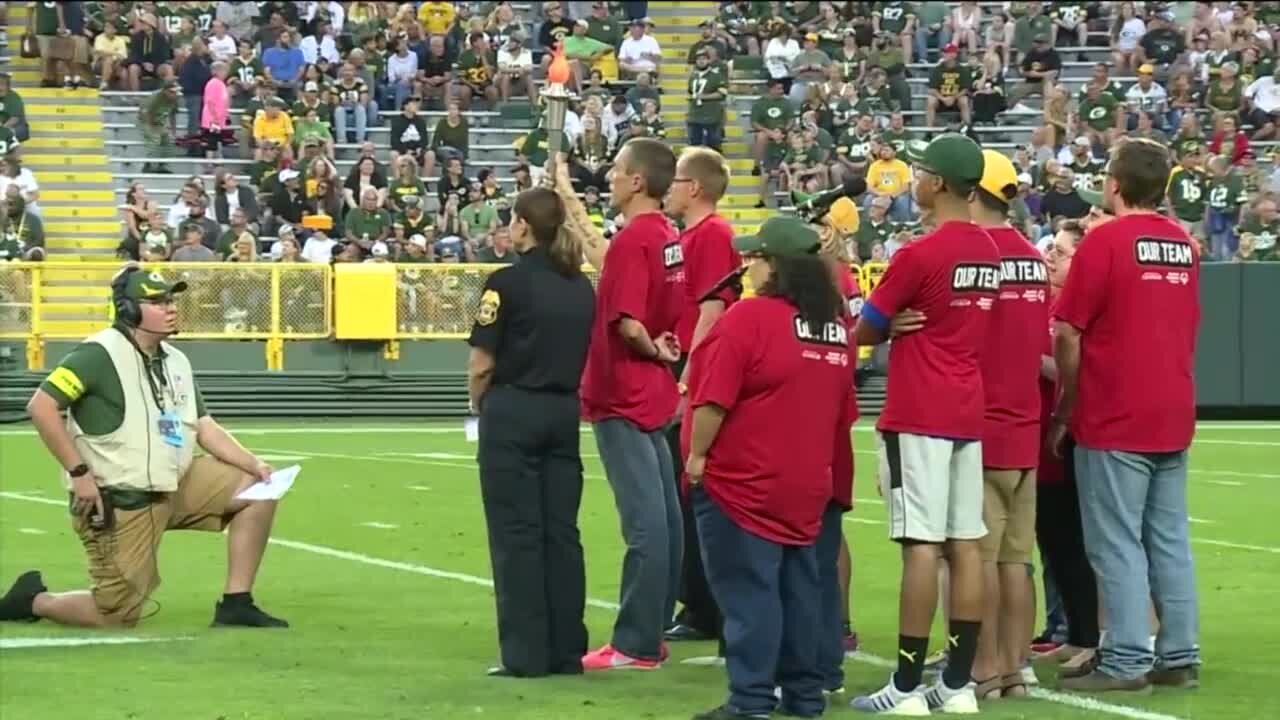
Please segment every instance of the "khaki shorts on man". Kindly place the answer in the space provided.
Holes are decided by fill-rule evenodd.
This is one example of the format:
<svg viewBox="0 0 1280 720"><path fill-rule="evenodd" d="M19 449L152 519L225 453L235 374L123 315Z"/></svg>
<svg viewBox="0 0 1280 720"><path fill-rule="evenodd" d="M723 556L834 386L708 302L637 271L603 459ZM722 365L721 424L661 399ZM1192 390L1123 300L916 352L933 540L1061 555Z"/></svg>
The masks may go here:
<svg viewBox="0 0 1280 720"><path fill-rule="evenodd" d="M984 561L1003 564L1008 563L1030 564L1035 540L1036 479L1035 469L1009 469L983 468L984 487L983 517L988 533L980 544Z"/></svg>
<svg viewBox="0 0 1280 720"><path fill-rule="evenodd" d="M196 457L173 493L155 493L137 492L138 496L152 495L153 500L144 507L129 510L116 507L114 528L100 531L90 528L86 516L73 517L72 525L85 548L88 559L94 600L101 614L115 624L131 625L140 619L144 605L160 584L157 555L161 537L166 530L197 530L221 532L230 520L228 511L236 491L245 481L245 472L208 456Z"/></svg>

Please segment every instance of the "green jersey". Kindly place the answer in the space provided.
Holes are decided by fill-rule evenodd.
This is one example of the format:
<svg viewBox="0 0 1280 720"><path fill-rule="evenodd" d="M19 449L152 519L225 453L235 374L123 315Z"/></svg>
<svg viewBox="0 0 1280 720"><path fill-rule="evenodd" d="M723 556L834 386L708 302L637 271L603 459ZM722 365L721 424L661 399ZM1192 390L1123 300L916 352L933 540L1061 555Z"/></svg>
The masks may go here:
<svg viewBox="0 0 1280 720"><path fill-rule="evenodd" d="M0 157L4 157L15 151L20 147L20 143L14 131L6 126L0 125Z"/></svg>
<svg viewBox="0 0 1280 720"><path fill-rule="evenodd" d="M1198 152L1206 147L1204 141L1200 136L1187 136L1180 133L1171 142L1171 147L1174 153L1175 158L1180 161L1187 154Z"/></svg>
<svg viewBox="0 0 1280 720"><path fill-rule="evenodd" d="M390 233L392 225L392 218L386 210L380 209L368 211L358 207L348 212L343 223L346 232L358 240L367 235L371 240L375 240L382 236L384 232Z"/></svg>
<svg viewBox="0 0 1280 720"><path fill-rule="evenodd" d="M60 408L70 407L75 422L89 435L104 435L115 431L123 424L125 415L125 394L116 368L104 346L95 342L81 344L72 349L41 384L40 389L55 399ZM195 400L197 418L209 415L195 377L189 379Z"/></svg>
<svg viewBox="0 0 1280 720"><path fill-rule="evenodd" d="M859 258L865 261L870 259L872 255L872 247L877 243L886 243L893 237L899 229L898 225L886 219L878 224L868 218L858 226L859 227L855 234L855 240L857 244Z"/></svg>
<svg viewBox="0 0 1280 720"><path fill-rule="evenodd" d="M1273 75L1274 71L1273 59L1269 57L1263 57L1258 62L1247 64L1241 63L1239 74L1237 78L1244 88L1246 88L1259 78Z"/></svg>
<svg viewBox="0 0 1280 720"><path fill-rule="evenodd" d="M1103 179L1105 175L1105 163L1094 159L1090 156L1083 161L1074 159L1067 167L1074 173L1073 187L1077 189L1096 189L1101 190Z"/></svg>
<svg viewBox="0 0 1280 720"><path fill-rule="evenodd" d="M1205 103L1208 108L1223 112L1236 112L1242 108L1242 84L1237 78L1229 88L1225 88L1217 81L1211 81L1206 90L1205 97Z"/></svg>
<svg viewBox="0 0 1280 720"><path fill-rule="evenodd" d="M853 127L844 130L836 142L836 151L839 156L855 164L867 162L871 153L874 132L863 133Z"/></svg>
<svg viewBox="0 0 1280 720"><path fill-rule="evenodd" d="M1253 234L1255 238L1255 252L1261 254L1265 252L1268 256L1277 250L1277 240L1280 240L1280 216L1268 223L1264 223L1257 216L1252 216L1236 227L1236 235L1240 236L1246 233Z"/></svg>
<svg viewBox="0 0 1280 720"><path fill-rule="evenodd" d="M233 59L229 68L228 80L239 83L247 87L252 87L265 78L265 74L262 63L258 57L254 56L247 61L239 57Z"/></svg>
<svg viewBox="0 0 1280 720"><path fill-rule="evenodd" d="M1239 206L1248 202L1248 197L1245 191L1242 178L1236 172L1230 172L1223 176L1214 176L1209 179L1207 198L1210 209L1219 212L1227 213L1236 211Z"/></svg>
<svg viewBox="0 0 1280 720"><path fill-rule="evenodd" d="M492 82L496 65L496 55L492 52L483 57L468 49L459 56L458 63L459 76L465 84L482 87L487 86Z"/></svg>
<svg viewBox="0 0 1280 720"><path fill-rule="evenodd" d="M623 24L610 17L602 19L592 17L588 18L587 37L591 38L617 49L623 41L624 29ZM719 57L726 58L723 52Z"/></svg>
<svg viewBox="0 0 1280 720"><path fill-rule="evenodd" d="M35 34L39 36L49 36L56 35L58 27L57 6L60 4L56 2L36 2L34 25Z"/></svg>
<svg viewBox="0 0 1280 720"><path fill-rule="evenodd" d="M1117 100L1108 93L1100 93L1096 99L1086 97L1079 105L1079 114L1084 120L1087 125L1097 131L1105 131L1115 126L1115 120L1116 110L1119 104Z"/></svg>
<svg viewBox="0 0 1280 720"><path fill-rule="evenodd" d="M1100 95L1109 95L1118 102L1124 102L1127 98L1127 90L1122 84L1115 80L1109 80L1106 86L1101 89ZM1087 98L1088 87L1090 83L1086 83L1077 93L1077 101L1083 103Z"/></svg>
<svg viewBox="0 0 1280 720"><path fill-rule="evenodd" d="M409 239L416 234L426 234L428 228L434 227L434 218L429 214L424 212L420 212L417 218L412 218L405 212L401 212L396 215L394 223L394 228L399 232L403 232L403 239Z"/></svg>
<svg viewBox="0 0 1280 720"><path fill-rule="evenodd" d="M538 127L529 133L522 144L519 153L525 157L530 165L540 168L546 164L549 154L549 139L545 128ZM571 146L566 135L562 133L560 144L561 152L570 152Z"/></svg>
<svg viewBox="0 0 1280 720"><path fill-rule="evenodd" d="M915 15L915 11L909 3L898 1L880 2L873 11L878 18L880 31L895 34L901 33L906 29L909 19Z"/></svg>
<svg viewBox="0 0 1280 720"><path fill-rule="evenodd" d="M902 154L905 148L905 143L912 139L912 134L910 130L904 127L901 131L896 131L891 128L881 132L880 136L882 141L891 144L895 149L898 158L903 158Z"/></svg>
<svg viewBox="0 0 1280 720"><path fill-rule="evenodd" d="M176 3L161 2L156 4L156 11L160 27L159 30L172 36L180 33L182 19L188 15L183 8L178 7ZM179 43L175 42L173 46L177 47Z"/></svg>
<svg viewBox="0 0 1280 720"><path fill-rule="evenodd" d="M459 214L462 219L467 235L472 238L488 233L498 220L498 213L496 209L486 202L482 200L476 203L469 204L461 209Z"/></svg>
<svg viewBox="0 0 1280 720"><path fill-rule="evenodd" d="M319 121L329 123L333 123L333 107L322 101L318 101L314 104L307 104L304 99L300 99L291 107L291 114L295 123L299 120L305 118L307 111L314 108Z"/></svg>
<svg viewBox="0 0 1280 720"><path fill-rule="evenodd" d="M5 216L0 223L0 261L22 260L25 253L32 248L42 248L45 244L45 236L41 218L29 212L24 212L22 216L16 219Z"/></svg>
<svg viewBox="0 0 1280 720"><path fill-rule="evenodd" d="M1178 167L1173 170L1169 180L1167 193L1175 216L1185 222L1198 222L1203 220L1208 181L1204 172L1197 168L1190 169L1182 167Z"/></svg>
<svg viewBox="0 0 1280 720"><path fill-rule="evenodd" d="M425 184L421 179L409 180L408 181L398 178L390 180L388 187L388 196L395 207L402 207L404 197L412 195L425 199L427 192L427 188Z"/></svg>
<svg viewBox="0 0 1280 720"><path fill-rule="evenodd" d="M861 94L853 109L857 112L865 112L874 115L886 114L897 109L897 104L886 85L882 85L878 89L874 89L869 86Z"/></svg>
<svg viewBox="0 0 1280 720"><path fill-rule="evenodd" d="M722 73L709 69L701 71L695 70L689 79L688 86L689 102L687 119L689 123L712 125L720 125L724 124L725 90L725 82ZM707 97L712 95L719 95L716 97Z"/></svg>
<svg viewBox="0 0 1280 720"><path fill-rule="evenodd" d="M785 97L777 97L763 96L753 103L751 111L751 123L771 130L782 129L788 126L794 117L795 111L790 101Z"/></svg>
<svg viewBox="0 0 1280 720"><path fill-rule="evenodd" d="M0 125L2 125L12 118L16 118L20 120L25 120L25 110L23 101L16 92L11 89L4 95L0 97Z"/></svg>
<svg viewBox="0 0 1280 720"><path fill-rule="evenodd" d="M970 67L956 63L949 67L941 63L930 71L929 88L935 91L944 98L956 97L969 89L972 83Z"/></svg>

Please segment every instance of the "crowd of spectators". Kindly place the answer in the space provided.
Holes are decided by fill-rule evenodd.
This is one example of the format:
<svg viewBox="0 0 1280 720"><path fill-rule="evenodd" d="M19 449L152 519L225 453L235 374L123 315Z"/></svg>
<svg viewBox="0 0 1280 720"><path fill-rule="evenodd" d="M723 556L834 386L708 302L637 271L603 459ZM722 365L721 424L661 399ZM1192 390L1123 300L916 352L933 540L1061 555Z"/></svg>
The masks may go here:
<svg viewBox="0 0 1280 720"><path fill-rule="evenodd" d="M76 86L97 80L102 89L146 92L136 119L145 143L144 173L172 173L164 158L182 154L206 158L214 188L193 175L168 213L157 222L130 191L122 256L168 257L178 251L186 224L196 222L214 258L237 259L229 234L319 242L341 260L475 261L494 249L494 228L505 223L512 194L540 181L550 142L538 124L514 141L518 165L500 170L475 164L468 111L517 104L541 118L538 92L553 46L561 44L573 70L564 139L574 180L601 226L614 222L601 200L612 158L629 137L667 137L659 78L665 59L644 2L548 2L516 7L508 2L46 2L36 3L32 23L42 51L43 84ZM1215 260L1280 260L1275 212L1280 175L1268 161L1280 114L1280 69L1274 61L1280 30L1280 2L1226 2L757 2L733 0L702 22L686 55L688 109L683 121L689 143L723 148L727 108L735 95L751 95L749 148L759 182L758 208L777 204L775 191L790 191L793 200L860 176L868 181L864 226L851 253L862 261L886 260L921 229L911 198L908 144L946 128L1009 150L1022 175L1013 221L1036 242L1046 244L1063 222L1087 214L1105 168L1106 149L1122 135L1166 141L1179 167L1168 184L1168 206ZM0 152L14 160L28 132L19 96L0 78ZM35 179L17 163L3 172L1 191L15 185L38 223ZM225 158L249 160L248 183L237 182ZM335 161L353 144L359 160L344 177ZM283 258L280 241L259 241L259 258ZM1063 68L1104 57L1076 80Z"/></svg>

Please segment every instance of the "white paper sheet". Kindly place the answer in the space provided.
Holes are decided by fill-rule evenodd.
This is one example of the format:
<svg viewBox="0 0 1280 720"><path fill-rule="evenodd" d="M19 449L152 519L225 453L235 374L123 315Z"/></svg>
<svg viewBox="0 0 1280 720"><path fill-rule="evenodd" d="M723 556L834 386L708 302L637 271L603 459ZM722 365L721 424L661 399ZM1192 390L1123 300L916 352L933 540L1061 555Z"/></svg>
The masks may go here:
<svg viewBox="0 0 1280 720"><path fill-rule="evenodd" d="M464 422L464 429L466 441L471 442L477 442L479 437L478 418L474 417L467 417Z"/></svg>
<svg viewBox="0 0 1280 720"><path fill-rule="evenodd" d="M235 499L250 500L277 500L283 497L292 486L300 471L300 465L293 465L273 472L268 482L256 482L237 495Z"/></svg>

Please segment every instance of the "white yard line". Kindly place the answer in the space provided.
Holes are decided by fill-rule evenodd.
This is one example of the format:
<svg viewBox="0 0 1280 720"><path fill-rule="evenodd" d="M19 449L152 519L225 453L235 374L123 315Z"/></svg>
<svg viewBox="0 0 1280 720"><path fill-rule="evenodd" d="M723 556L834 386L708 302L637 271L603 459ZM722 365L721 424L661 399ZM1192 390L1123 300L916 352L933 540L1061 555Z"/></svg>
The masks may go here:
<svg viewBox="0 0 1280 720"><path fill-rule="evenodd" d="M360 526L378 529L392 530L400 528L395 524L391 524L374 521L367 521L360 523Z"/></svg>
<svg viewBox="0 0 1280 720"><path fill-rule="evenodd" d="M1236 481L1208 480L1208 483L1222 486L1235 487L1240 487L1244 485L1244 483Z"/></svg>
<svg viewBox="0 0 1280 720"><path fill-rule="evenodd" d="M23 528L18 528L18 532L21 534L34 535L42 535L47 534L46 531L34 528L21 527Z"/></svg>
<svg viewBox="0 0 1280 720"><path fill-rule="evenodd" d="M481 587L492 588L493 584L490 579L473 575L448 571L416 564L389 560L325 546L279 538L271 538L269 542L276 545L310 553L393 570L460 582ZM1119 705L1083 697L1077 697L1035 688L1031 695L1039 699L1092 712L1101 712L1135 720L1184 720L1176 716L1152 712L1124 705ZM853 657L855 661L881 668L894 667L895 663L888 659L860 651ZM63 502L0 491L0 497L61 506ZM587 597L586 605L600 609L614 611L618 609L618 603Z"/></svg>
<svg viewBox="0 0 1280 720"><path fill-rule="evenodd" d="M1202 544L1206 544L1247 550L1280 554L1280 547L1270 547L1247 544L1211 539L1196 538L1192 537L1192 542Z"/></svg>
<svg viewBox="0 0 1280 720"><path fill-rule="evenodd" d="M153 638L133 637L89 636L87 637L60 637L0 638L0 649L7 650L18 649L75 647L97 645L114 645L156 643L195 640L193 637L159 637Z"/></svg>

